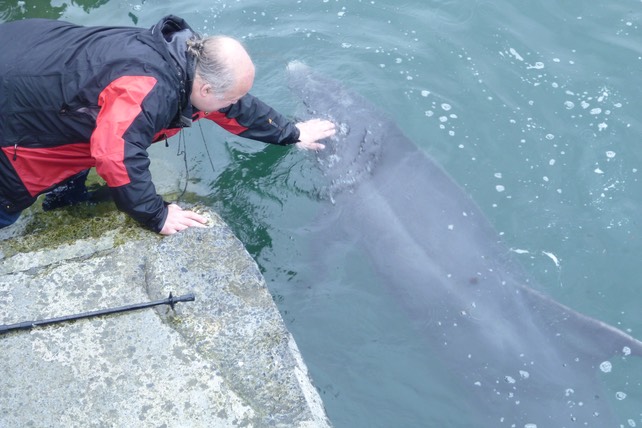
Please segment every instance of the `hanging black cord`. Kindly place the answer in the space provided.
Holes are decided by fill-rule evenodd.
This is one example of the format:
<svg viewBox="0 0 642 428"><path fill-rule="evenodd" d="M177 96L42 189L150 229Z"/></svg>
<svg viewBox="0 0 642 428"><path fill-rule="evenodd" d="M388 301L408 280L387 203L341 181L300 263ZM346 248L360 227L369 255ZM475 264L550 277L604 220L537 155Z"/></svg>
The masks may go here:
<svg viewBox="0 0 642 428"><path fill-rule="evenodd" d="M208 145L205 138L204 132L202 126L202 125L199 120L198 122L199 128L202 138L203 143L213 172L215 173L216 171L215 167L213 163L212 157L209 151Z"/></svg>
<svg viewBox="0 0 642 428"><path fill-rule="evenodd" d="M177 156L183 156L183 160L185 169L185 184L183 189L179 196L178 196L176 201L178 202L182 199L186 192L188 186L189 178L189 169L186 148L187 145L184 133L182 129L179 133L179 138L177 152Z"/></svg>
<svg viewBox="0 0 642 428"><path fill-rule="evenodd" d="M187 157L186 146L186 141L183 128L183 123L180 124L179 138L177 150L177 156L181 156L182 154L185 168L185 185L181 193L177 196L176 202L179 202L185 194L186 192L189 180L189 169ZM185 85L180 67L178 69L178 74L179 78L181 78L179 94L178 111L178 119L181 123L183 118L183 111L182 106L183 100L186 96ZM182 151L181 150L181 145L183 146Z"/></svg>

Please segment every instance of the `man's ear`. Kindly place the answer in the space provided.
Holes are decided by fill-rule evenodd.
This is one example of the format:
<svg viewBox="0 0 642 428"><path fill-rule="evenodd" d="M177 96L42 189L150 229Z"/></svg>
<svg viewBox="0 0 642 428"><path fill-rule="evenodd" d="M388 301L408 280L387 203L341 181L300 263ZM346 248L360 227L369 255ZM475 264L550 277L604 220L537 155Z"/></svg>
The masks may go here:
<svg viewBox="0 0 642 428"><path fill-rule="evenodd" d="M212 85L208 83L206 83L202 85L201 90L202 96L207 97L213 90Z"/></svg>

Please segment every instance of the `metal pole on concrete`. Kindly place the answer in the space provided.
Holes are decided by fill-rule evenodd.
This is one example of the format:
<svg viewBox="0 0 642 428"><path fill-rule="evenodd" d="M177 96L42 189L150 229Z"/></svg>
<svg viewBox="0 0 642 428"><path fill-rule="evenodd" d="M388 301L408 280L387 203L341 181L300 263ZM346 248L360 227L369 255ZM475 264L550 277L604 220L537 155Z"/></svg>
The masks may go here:
<svg viewBox="0 0 642 428"><path fill-rule="evenodd" d="M0 325L0 334L18 330L29 330L37 326L41 326L59 323L81 319L131 311L138 310L161 305L169 305L173 311L175 303L194 301L195 297L193 293L189 293L181 296L174 297L170 291L169 297L164 299L150 302L134 304L120 307L92 311L79 314L63 316L54 318L32 321L27 321L6 325Z"/></svg>

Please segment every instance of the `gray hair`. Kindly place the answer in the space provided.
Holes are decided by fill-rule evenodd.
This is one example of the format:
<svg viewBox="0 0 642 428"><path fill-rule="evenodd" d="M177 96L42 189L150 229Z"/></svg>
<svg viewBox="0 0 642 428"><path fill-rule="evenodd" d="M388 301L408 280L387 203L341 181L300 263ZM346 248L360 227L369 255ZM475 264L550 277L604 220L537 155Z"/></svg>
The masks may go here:
<svg viewBox="0 0 642 428"><path fill-rule="evenodd" d="M228 58L221 53L225 51L223 45L229 37L223 36L210 36L205 38L195 37L187 40L187 52L195 57L195 72L207 83L211 85L216 95L221 97L232 88L235 82L235 73Z"/></svg>

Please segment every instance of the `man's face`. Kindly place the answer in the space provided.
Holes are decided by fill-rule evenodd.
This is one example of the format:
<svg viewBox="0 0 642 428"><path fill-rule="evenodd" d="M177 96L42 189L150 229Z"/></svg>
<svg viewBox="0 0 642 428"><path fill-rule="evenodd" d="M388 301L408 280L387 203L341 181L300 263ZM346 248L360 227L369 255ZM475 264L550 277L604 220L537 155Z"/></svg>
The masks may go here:
<svg viewBox="0 0 642 428"><path fill-rule="evenodd" d="M248 93L252 82L247 80L240 82L227 92L223 94L216 93L210 84L206 83L197 76L194 80L193 88L191 96L191 102L194 107L201 111L208 112L218 111L235 103L242 97Z"/></svg>

